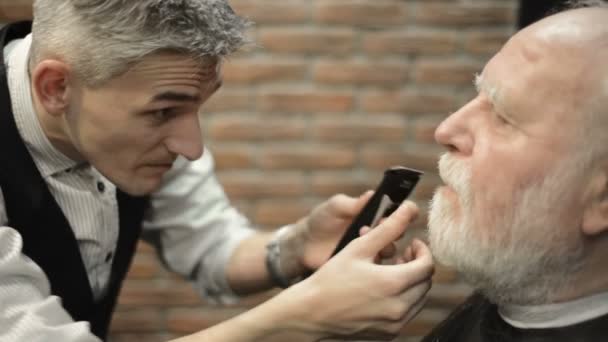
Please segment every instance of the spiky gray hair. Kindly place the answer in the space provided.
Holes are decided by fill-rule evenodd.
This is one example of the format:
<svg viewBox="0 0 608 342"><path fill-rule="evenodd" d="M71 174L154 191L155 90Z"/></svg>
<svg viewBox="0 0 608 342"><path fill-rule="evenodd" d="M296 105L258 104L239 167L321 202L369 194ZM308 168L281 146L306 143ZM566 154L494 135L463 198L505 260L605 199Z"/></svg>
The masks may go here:
<svg viewBox="0 0 608 342"><path fill-rule="evenodd" d="M236 14L226 0L35 0L33 5L34 13L31 62L35 63L45 58L59 58L65 60L89 87L98 85L127 71L133 65L146 56L161 51L172 51L186 54L200 61L219 60L237 50L247 43L246 30L250 23Z"/></svg>
<svg viewBox="0 0 608 342"><path fill-rule="evenodd" d="M608 2L601 0L571 0L566 3L567 9L572 9L588 7L593 7L608 8Z"/></svg>

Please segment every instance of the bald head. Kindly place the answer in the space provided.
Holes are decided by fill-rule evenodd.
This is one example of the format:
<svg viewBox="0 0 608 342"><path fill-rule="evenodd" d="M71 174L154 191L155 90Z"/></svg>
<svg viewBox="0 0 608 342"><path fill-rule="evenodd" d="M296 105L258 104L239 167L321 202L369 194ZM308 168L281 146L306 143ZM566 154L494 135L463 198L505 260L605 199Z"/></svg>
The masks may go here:
<svg viewBox="0 0 608 342"><path fill-rule="evenodd" d="M605 133L608 128L608 67L606 63L608 56L608 4L569 10L548 17L531 25L518 33L527 39L550 48L555 57L562 61L562 69L555 72L573 73L572 83L573 87L571 95L581 97L575 100L577 106L585 117L588 124L585 130L597 131L597 134L587 135L594 140L585 143L593 143L600 151L602 155L608 155L608 140Z"/></svg>

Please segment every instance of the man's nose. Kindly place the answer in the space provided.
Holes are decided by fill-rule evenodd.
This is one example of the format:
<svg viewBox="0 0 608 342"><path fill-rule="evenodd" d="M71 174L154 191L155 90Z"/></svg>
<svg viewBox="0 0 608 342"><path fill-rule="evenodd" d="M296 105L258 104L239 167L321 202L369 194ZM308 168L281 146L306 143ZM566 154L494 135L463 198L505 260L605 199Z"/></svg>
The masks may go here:
<svg viewBox="0 0 608 342"><path fill-rule="evenodd" d="M475 110L475 100L472 100L456 112L447 117L436 129L434 135L436 142L446 147L451 152L470 154L472 151L474 143L474 137L473 132L471 129L471 118L470 114Z"/></svg>
<svg viewBox="0 0 608 342"><path fill-rule="evenodd" d="M193 113L184 115L174 118L169 136L166 140L167 149L174 154L182 156L189 160L194 160L198 159L202 156L203 150L202 136L199 117L197 113Z"/></svg>

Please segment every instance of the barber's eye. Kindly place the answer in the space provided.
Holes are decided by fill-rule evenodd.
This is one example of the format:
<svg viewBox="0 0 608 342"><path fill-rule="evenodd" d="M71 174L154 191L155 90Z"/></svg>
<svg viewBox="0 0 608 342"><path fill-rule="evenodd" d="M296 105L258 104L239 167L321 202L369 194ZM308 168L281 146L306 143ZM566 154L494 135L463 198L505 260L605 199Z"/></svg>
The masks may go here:
<svg viewBox="0 0 608 342"><path fill-rule="evenodd" d="M163 108L165 109L161 109L150 112L150 113L152 117L155 121L160 123L165 122L172 118L174 116L174 112L172 108Z"/></svg>

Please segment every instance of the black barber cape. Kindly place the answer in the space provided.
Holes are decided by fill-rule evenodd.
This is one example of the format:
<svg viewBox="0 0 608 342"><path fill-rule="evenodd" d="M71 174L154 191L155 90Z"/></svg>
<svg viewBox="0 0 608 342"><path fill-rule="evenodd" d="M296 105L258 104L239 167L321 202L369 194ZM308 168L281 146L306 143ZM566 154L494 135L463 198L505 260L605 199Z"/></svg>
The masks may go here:
<svg viewBox="0 0 608 342"><path fill-rule="evenodd" d="M51 194L18 132L13 115L4 60L2 51L0 51L0 187L3 193L9 226L17 230L23 239L23 252L42 268L50 282L52 294L61 298L63 306L75 321L89 321L92 332L102 339L106 338L112 314L121 286L131 262L140 233L143 214L148 202L147 198L136 198L117 191L120 228L118 243L114 256L108 289L103 299L95 301L75 236L61 209ZM24 22L5 26L0 32L0 48L5 46L12 40L22 38L31 32L31 22Z"/></svg>
<svg viewBox="0 0 608 342"><path fill-rule="evenodd" d="M521 329L513 327L504 321L498 313L496 305L492 304L480 294L475 294L460 306L443 322L438 325L433 332L423 339L423 342L562 342L608 342L608 314L588 321L565 327L542 329Z"/></svg>

